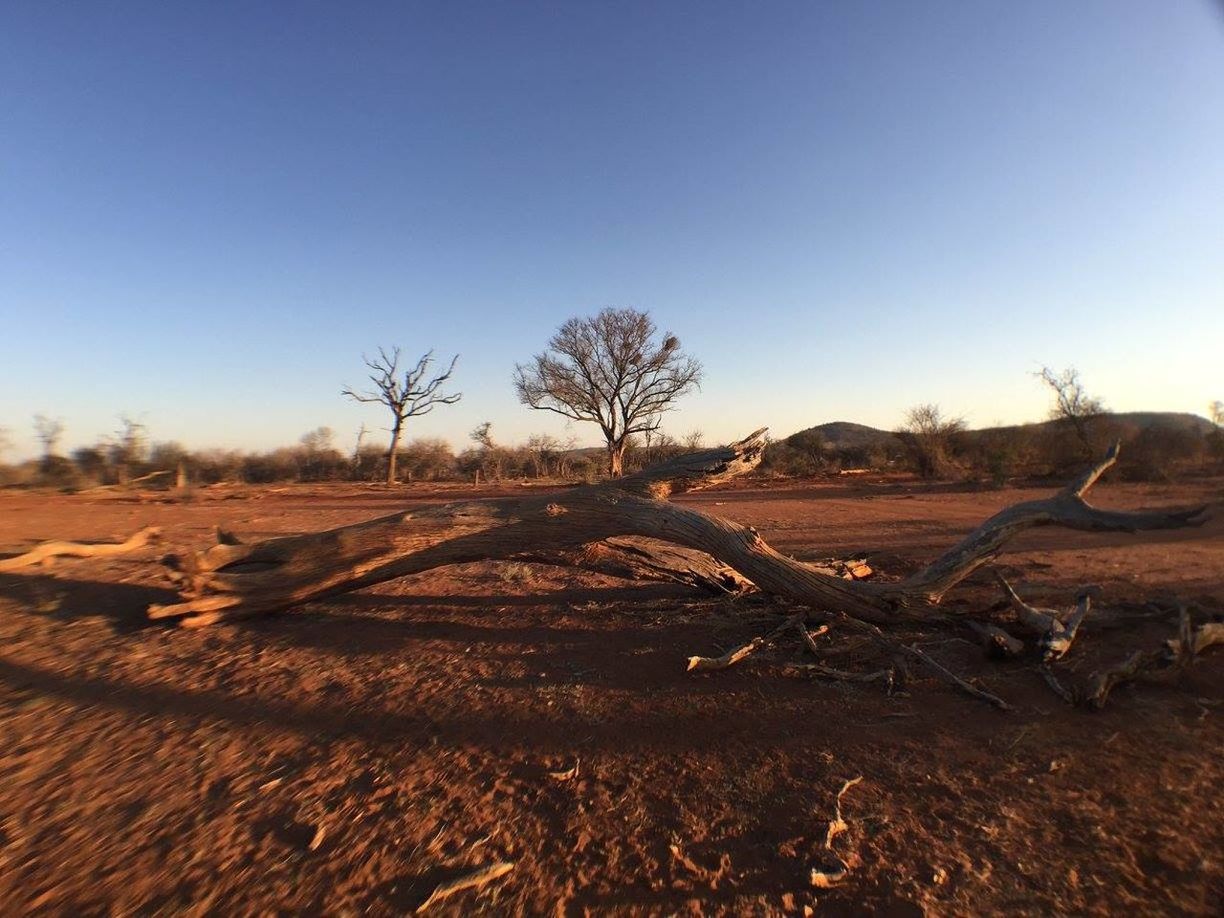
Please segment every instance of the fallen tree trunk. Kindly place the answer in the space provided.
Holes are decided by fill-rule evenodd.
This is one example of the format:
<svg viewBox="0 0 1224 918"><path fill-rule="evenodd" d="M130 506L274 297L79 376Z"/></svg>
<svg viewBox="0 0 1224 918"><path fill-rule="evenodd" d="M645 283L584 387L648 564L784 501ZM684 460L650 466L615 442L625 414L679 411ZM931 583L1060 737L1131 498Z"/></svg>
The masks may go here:
<svg viewBox="0 0 1224 918"><path fill-rule="evenodd" d="M570 552L590 544L627 536L658 540L707 554L762 590L817 610L842 612L883 625L899 617L931 618L933 605L956 583L995 557L1008 540L1031 526L1058 525L1084 530L1129 531L1196 526L1205 521L1205 507L1170 512L1130 513L1099 510L1088 505L1082 496L1116 460L1117 448L1065 489L1050 498L1018 504L1001 511L926 568L896 584L849 580L779 554L754 529L669 502L671 495L724 482L756 467L763 453L764 429L732 445L685 456L625 478L548 495L461 502L413 510L327 531L246 544L220 544L179 560L175 572L182 602L149 608L152 618L177 618L190 627L286 609L313 600L447 565L541 553Z"/></svg>
<svg viewBox="0 0 1224 918"><path fill-rule="evenodd" d="M739 595L756 589L752 583L732 568L705 552L654 539L626 536L589 543L574 549L541 550L513 555L510 560L528 563L576 568L632 580L653 580L678 583L718 595ZM803 562L807 567L819 573L850 580L867 579L874 572L864 560L851 558Z"/></svg>
<svg viewBox="0 0 1224 918"><path fill-rule="evenodd" d="M755 589L753 584L733 569L704 552L657 540L632 537L617 537L568 549L541 550L524 552L511 556L511 560L527 563L575 568L631 580L654 580L678 583L718 595L737 595Z"/></svg>

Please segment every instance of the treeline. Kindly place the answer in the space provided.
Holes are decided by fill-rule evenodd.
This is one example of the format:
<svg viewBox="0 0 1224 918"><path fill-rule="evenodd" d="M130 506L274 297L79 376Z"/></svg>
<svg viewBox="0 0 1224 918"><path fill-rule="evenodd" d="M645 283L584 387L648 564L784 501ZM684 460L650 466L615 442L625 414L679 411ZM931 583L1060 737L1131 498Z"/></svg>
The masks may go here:
<svg viewBox="0 0 1224 918"><path fill-rule="evenodd" d="M758 475L806 478L852 470L907 471L929 479L976 480L1000 486L1014 478L1066 477L1118 439L1124 444L1118 471L1128 480L1159 481L1224 467L1224 427L1135 422L1104 413L1076 424L1066 421L969 431L959 419L944 419L936 406L911 408L905 427L895 432L876 431L869 443L844 444L826 439L816 428L768 444ZM56 448L62 429L40 419L45 455L19 464L0 465L0 485L76 489L112 485L156 486L309 482L378 482L387 479L387 448L359 437L353 449L340 450L333 431L325 426L304 434L296 445L261 452L215 449L189 450L174 441L151 441L144 427L125 418L117 434L60 456ZM575 442L537 433L518 445L499 444L486 422L471 433L471 445L457 454L444 439L418 437L397 448L399 480L421 482L534 480L595 481L608 476L606 452L601 448L576 449ZM678 439L657 431L648 438L631 439L625 457L626 473L705 447L700 431Z"/></svg>
<svg viewBox="0 0 1224 918"><path fill-rule="evenodd" d="M304 434L296 445L260 452L218 449L189 450L175 441L151 441L144 427L125 418L118 433L62 455L55 449L63 428L57 429L40 458L0 467L0 486L52 487L74 489L115 485L209 485L225 483L263 484L296 482L385 481L389 455L385 446L365 442L361 433L353 449L339 449L333 430L324 426ZM424 482L530 480L593 481L607 476L605 449L577 449L574 440L563 440L544 434L531 435L522 445L504 445L495 440L488 422L471 433L472 445L456 454L445 440L434 438L414 439L396 449L399 480ZM626 470L635 470L687 451L703 448L700 434L691 434L680 441L660 432L632 443L626 458Z"/></svg>
<svg viewBox="0 0 1224 918"><path fill-rule="evenodd" d="M1224 429L1217 425L1200 427L1167 423L1141 424L1108 414L1097 415L1076 424L1069 420L969 431L960 420L943 418L936 406L912 408L904 427L893 433L882 432L873 443L848 446L826 441L818 430L807 430L770 444L761 467L765 473L787 476L809 476L857 469L909 471L929 480L974 479L1000 486L1014 478L1064 477L1101 454L1112 442L1123 443L1118 468L1122 477L1136 481L1162 481L1197 472L1218 470L1224 463Z"/></svg>

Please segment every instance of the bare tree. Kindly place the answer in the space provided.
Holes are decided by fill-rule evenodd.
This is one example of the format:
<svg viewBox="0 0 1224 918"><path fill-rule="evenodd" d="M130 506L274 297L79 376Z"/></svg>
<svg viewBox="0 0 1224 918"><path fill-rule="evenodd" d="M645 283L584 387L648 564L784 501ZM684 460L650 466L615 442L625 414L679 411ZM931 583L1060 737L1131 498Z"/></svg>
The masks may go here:
<svg viewBox="0 0 1224 918"><path fill-rule="evenodd" d="M679 338L668 332L656 343L657 328L647 313L630 308L606 308L593 317L568 319L551 338L546 351L533 357L530 363L516 366L514 382L520 401L534 409L551 411L573 420L593 422L599 425L607 445L609 473L614 477L622 475L624 454L631 437L658 429L661 416L681 396L699 386L702 373L700 362L681 353Z"/></svg>
<svg viewBox="0 0 1224 918"><path fill-rule="evenodd" d="M562 444L555 438L547 434L533 434L528 437L525 448L529 458L533 473L536 478L547 477L557 461Z"/></svg>
<svg viewBox="0 0 1224 918"><path fill-rule="evenodd" d="M36 414L33 419L33 424L37 438L42 445L44 459L48 458L54 454L59 441L63 435L64 425L61 419L55 418L54 419L42 414Z"/></svg>
<svg viewBox="0 0 1224 918"><path fill-rule="evenodd" d="M923 404L911 408L906 412L905 421L898 432L912 454L918 473L925 478L940 478L948 474L952 467L951 453L954 440L966 428L962 418L945 418L939 406L932 404Z"/></svg>
<svg viewBox="0 0 1224 918"><path fill-rule="evenodd" d="M483 474L486 479L492 481L500 480L502 476L506 451L496 443L491 434L492 422L485 421L470 433L469 437L477 446L477 474Z"/></svg>
<svg viewBox="0 0 1224 918"><path fill-rule="evenodd" d="M439 390L452 374L459 355L454 356L445 372L429 377L429 371L433 361L433 349L422 356L413 367L401 373L400 366L401 349L397 346L389 353L380 347L377 359L363 358L367 366L373 371L369 377L373 390L358 391L346 385L341 394L356 401L366 403L381 403L390 409L393 419L389 431L391 436L387 457L387 484L394 484L396 480L396 463L398 446L406 418L427 415L435 406L454 404L461 399L463 393L443 394Z"/></svg>
<svg viewBox="0 0 1224 918"><path fill-rule="evenodd" d="M681 443L685 450L695 452L704 449L704 433L699 429L694 429L682 437Z"/></svg>
<svg viewBox="0 0 1224 918"><path fill-rule="evenodd" d="M107 450L109 460L119 484L128 484L132 466L142 462L148 451L148 437L146 425L125 414L119 416L120 426Z"/></svg>
<svg viewBox="0 0 1224 918"><path fill-rule="evenodd" d="M1096 452L1089 425L1089 420L1105 412L1103 400L1088 395L1076 369L1071 366L1060 373L1047 366L1034 375L1050 388L1055 397L1055 402L1050 411L1050 419L1066 421L1073 429L1083 448L1085 458L1091 459Z"/></svg>
<svg viewBox="0 0 1224 918"><path fill-rule="evenodd" d="M1212 422L1218 427L1224 426L1224 401L1218 400L1214 400L1208 405L1208 409Z"/></svg>

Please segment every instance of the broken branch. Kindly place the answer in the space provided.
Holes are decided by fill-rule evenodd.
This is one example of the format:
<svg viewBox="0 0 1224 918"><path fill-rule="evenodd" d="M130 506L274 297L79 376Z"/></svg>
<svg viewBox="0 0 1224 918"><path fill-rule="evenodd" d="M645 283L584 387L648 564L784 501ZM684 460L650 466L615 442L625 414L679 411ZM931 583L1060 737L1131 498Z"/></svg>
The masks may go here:
<svg viewBox="0 0 1224 918"><path fill-rule="evenodd" d="M40 564L57 557L97 558L115 556L129 553L159 540L162 531L155 527L145 527L121 542L100 542L96 543L53 540L41 543L25 553L11 557L0 559L0 572L6 572Z"/></svg>

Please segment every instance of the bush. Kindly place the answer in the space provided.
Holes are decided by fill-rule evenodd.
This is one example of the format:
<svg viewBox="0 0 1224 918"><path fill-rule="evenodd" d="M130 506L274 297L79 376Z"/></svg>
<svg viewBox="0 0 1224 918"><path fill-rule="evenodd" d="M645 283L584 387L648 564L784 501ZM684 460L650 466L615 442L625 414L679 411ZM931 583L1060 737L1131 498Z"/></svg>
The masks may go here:
<svg viewBox="0 0 1224 918"><path fill-rule="evenodd" d="M964 448L963 435L966 426L961 418L944 418L939 407L931 403L908 409L905 421L898 433L908 453L912 469L925 479L947 478L960 467L954 456Z"/></svg>

